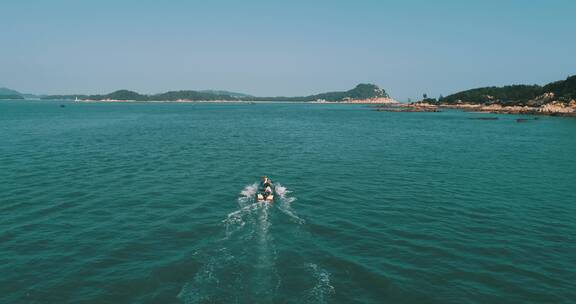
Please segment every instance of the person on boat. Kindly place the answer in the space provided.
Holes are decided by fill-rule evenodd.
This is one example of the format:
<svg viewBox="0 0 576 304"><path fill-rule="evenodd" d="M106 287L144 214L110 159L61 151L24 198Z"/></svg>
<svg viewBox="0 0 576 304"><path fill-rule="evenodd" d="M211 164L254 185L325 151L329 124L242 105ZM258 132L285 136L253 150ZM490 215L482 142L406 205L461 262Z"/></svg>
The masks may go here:
<svg viewBox="0 0 576 304"><path fill-rule="evenodd" d="M267 187L271 186L272 184L271 180L266 176L262 176L260 186L263 190L264 189Z"/></svg>

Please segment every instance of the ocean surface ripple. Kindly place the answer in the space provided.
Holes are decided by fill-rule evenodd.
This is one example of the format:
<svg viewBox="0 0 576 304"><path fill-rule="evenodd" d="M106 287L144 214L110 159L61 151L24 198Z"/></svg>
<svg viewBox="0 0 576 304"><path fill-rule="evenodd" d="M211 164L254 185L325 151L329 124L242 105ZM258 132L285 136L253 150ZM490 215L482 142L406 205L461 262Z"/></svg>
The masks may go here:
<svg viewBox="0 0 576 304"><path fill-rule="evenodd" d="M495 121L469 119L487 114L448 111L440 113L382 113L357 105L271 104L126 104L1 101L0 106L0 303L491 303L572 303L576 297L576 161L576 119L546 117L517 124L515 115L503 115ZM258 178L266 173L277 182L277 200L272 204L253 201Z"/></svg>

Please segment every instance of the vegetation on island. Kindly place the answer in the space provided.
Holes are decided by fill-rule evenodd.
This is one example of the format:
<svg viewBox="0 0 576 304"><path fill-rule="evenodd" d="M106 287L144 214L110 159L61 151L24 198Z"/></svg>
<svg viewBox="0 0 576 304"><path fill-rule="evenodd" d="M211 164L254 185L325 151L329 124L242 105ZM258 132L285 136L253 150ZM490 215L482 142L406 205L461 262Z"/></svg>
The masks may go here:
<svg viewBox="0 0 576 304"><path fill-rule="evenodd" d="M511 103L526 102L537 97L537 96L541 95L542 87L537 85L509 85L511 86L497 87L486 87L473 89L460 92L447 96L439 100L442 103L456 103L460 101L463 101L471 103Z"/></svg>
<svg viewBox="0 0 576 304"><path fill-rule="evenodd" d="M389 96L386 91L373 84L359 84L353 89L343 92L333 92L315 95L309 96L310 99L313 100L323 99L327 101L339 101L347 99L357 100L361 100L375 98L388 98Z"/></svg>
<svg viewBox="0 0 576 304"><path fill-rule="evenodd" d="M547 84L543 86L535 85L512 85L500 87L487 87L479 88L463 91L440 98L438 101L432 100L434 102L445 104L470 103L477 104L492 104L528 106L537 106L552 100L563 102L567 102L576 99L576 75L569 77L565 80L558 81Z"/></svg>
<svg viewBox="0 0 576 304"><path fill-rule="evenodd" d="M24 98L20 92L6 88L0 88L0 99L8 100L9 99L24 99Z"/></svg>
<svg viewBox="0 0 576 304"><path fill-rule="evenodd" d="M91 95L87 97L87 99L96 100L103 100L107 99L112 100L127 100L144 101L148 100L148 96L137 93L132 91L126 90L119 90L106 95Z"/></svg>
<svg viewBox="0 0 576 304"><path fill-rule="evenodd" d="M555 94L555 96L563 100L568 101L566 100L576 99L576 75L567 78L566 80L553 82L546 85L542 88L542 92L550 92Z"/></svg>
<svg viewBox="0 0 576 304"><path fill-rule="evenodd" d="M0 88L0 99L37 99L41 97L37 95L33 94L22 93L15 90L10 89L6 88Z"/></svg>
<svg viewBox="0 0 576 304"><path fill-rule="evenodd" d="M0 88L0 95L22 95L19 92L11 89L5 88Z"/></svg>
<svg viewBox="0 0 576 304"><path fill-rule="evenodd" d="M350 90L346 91L334 92L330 92L302 97L306 101L320 100L331 101L341 101L349 99L352 100L361 100L375 98L385 98L390 96L384 90L373 84L359 84L354 88Z"/></svg>

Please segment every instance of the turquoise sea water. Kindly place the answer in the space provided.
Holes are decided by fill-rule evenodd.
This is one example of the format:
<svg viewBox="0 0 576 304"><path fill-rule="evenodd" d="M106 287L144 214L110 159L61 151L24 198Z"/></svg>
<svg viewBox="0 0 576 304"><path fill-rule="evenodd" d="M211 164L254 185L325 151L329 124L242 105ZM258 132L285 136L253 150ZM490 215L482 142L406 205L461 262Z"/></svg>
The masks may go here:
<svg viewBox="0 0 576 304"><path fill-rule="evenodd" d="M86 104L0 101L0 303L573 303L576 294L576 119L544 117L519 124L512 115L502 115L495 121L469 119L494 115L450 111L439 113L380 113L358 105L272 104ZM278 200L271 206L253 202L254 185L264 173L277 182Z"/></svg>

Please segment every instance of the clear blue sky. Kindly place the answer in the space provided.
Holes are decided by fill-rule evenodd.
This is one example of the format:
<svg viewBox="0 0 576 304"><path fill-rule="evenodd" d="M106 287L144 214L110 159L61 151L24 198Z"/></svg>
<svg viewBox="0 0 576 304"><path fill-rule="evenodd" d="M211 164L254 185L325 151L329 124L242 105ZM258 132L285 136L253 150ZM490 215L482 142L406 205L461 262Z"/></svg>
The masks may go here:
<svg viewBox="0 0 576 304"><path fill-rule="evenodd" d="M377 83L398 99L416 98L425 92L434 97L473 87L519 83L542 84L576 74L576 0L526 1L515 0L441 1L416 0L406 1L218 1L124 1L2 0L0 7L0 85L24 92L39 93L104 93L123 88L146 93L154 93L177 89L225 89L259 95L304 95L326 91L348 89L361 82Z"/></svg>

